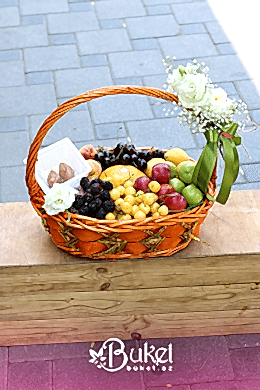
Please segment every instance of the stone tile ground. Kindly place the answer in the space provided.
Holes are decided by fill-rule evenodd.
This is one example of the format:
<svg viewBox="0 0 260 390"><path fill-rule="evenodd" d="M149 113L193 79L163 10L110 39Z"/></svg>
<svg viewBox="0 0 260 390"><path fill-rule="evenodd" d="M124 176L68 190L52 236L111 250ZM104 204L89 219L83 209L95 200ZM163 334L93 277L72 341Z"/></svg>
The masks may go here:
<svg viewBox="0 0 260 390"><path fill-rule="evenodd" d="M92 89L113 85L141 85L162 88L167 76L161 60L167 55L178 57L177 65L195 57L209 66L212 80L227 91L228 95L242 98L248 105L253 121L260 125L260 98L253 82L206 1L202 0L35 0L0 0L0 202L28 201L28 194L24 183L25 167L22 162L39 127L55 108L68 99ZM87 379L92 376L87 388L94 389L101 388L107 382L107 388L135 389L216 390L260 390L260 341L259 334L173 340L176 357L175 372L139 375L135 373L115 374L109 378L99 375L100 371L89 365L86 356L90 344L82 343L61 345L0 348L0 390L85 389ZM42 144L47 145L66 136L70 137L78 148L87 143L104 146L114 146L117 141L124 141L129 137L139 146L151 144L161 147L178 146L184 148L193 158L198 159L204 144L204 139L193 135L185 128L180 128L176 118L166 118L162 110L169 105L153 98L126 95L99 99L77 107L56 123ZM250 160L241 145L239 149L241 167L239 177L233 189L260 189L260 131L243 134L243 142L250 155ZM156 340L159 346L165 340Z"/></svg>
<svg viewBox="0 0 260 390"><path fill-rule="evenodd" d="M93 2L86 0L0 0L0 134L1 138L0 171L0 202L29 200L23 178L18 175L24 172L22 160L26 157L31 142L41 124L59 104L86 91L108 85L142 85L162 88L167 76L161 60L167 55L177 56L176 64L185 63L195 57L209 65L212 81L225 88L229 96L241 98L247 103L253 120L260 125L260 100L257 90L207 2L192 0L99 0ZM204 144L204 139L195 137L186 129L180 128L176 120L166 118L162 109L170 106L151 98L125 95L99 99L77 107L56 124L42 144L46 145L68 135L78 146L90 141L95 145L114 145L118 139L131 138L138 146L147 145L147 134L149 134L149 143L159 146L178 146L187 149L191 155L198 157ZM244 134L243 140L251 158L250 160L241 145L239 148L241 166L240 177L232 189L260 188L260 155L259 132ZM13 172L13 177L9 179L9 172ZM118 131L117 124L124 129Z"/></svg>

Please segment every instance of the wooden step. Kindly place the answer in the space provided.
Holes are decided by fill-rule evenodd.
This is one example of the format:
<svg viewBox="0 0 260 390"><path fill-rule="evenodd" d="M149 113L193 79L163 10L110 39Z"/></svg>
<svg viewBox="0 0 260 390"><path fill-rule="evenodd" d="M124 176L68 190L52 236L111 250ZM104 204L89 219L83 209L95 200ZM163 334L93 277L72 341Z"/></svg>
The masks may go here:
<svg viewBox="0 0 260 390"><path fill-rule="evenodd" d="M57 248L43 229L40 219L29 203L14 203L0 204L0 218L2 225L0 236L0 345L7 345L105 340L109 337L118 337L122 339L130 339L133 333L138 333L144 338L246 333L260 332L260 190L232 192L229 200L225 206L215 204L202 226L200 238L211 246L193 240L186 249L169 258L155 258L151 259L110 261L75 258Z"/></svg>

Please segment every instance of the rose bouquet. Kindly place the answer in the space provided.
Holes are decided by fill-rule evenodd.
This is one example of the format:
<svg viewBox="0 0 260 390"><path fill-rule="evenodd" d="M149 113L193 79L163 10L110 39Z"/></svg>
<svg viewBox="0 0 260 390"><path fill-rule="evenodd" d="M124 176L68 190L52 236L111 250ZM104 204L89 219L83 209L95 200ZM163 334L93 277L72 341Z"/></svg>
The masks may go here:
<svg viewBox="0 0 260 390"><path fill-rule="evenodd" d="M202 62L201 64L194 60L185 67L181 65L174 69L173 64L175 57L171 60L169 56L164 61L168 75L166 84L163 86L171 92L177 92L178 98L175 109L181 108L178 118L181 124L188 125L193 133L197 133L202 132L205 136L207 141L193 174L193 183L199 187L205 194L217 160L218 150L219 150L225 162L225 167L224 174L220 190L216 199L211 198L225 205L230 193L231 187L237 178L239 170L239 160L236 147L241 144L241 137L236 133L243 130L246 122L250 121L246 104L240 100L238 102L234 99L229 99L225 91L221 88L217 88L212 82L208 75L209 68ZM168 110L166 114L168 116L170 111L173 115L173 110ZM237 120L236 117L241 117L241 120Z"/></svg>

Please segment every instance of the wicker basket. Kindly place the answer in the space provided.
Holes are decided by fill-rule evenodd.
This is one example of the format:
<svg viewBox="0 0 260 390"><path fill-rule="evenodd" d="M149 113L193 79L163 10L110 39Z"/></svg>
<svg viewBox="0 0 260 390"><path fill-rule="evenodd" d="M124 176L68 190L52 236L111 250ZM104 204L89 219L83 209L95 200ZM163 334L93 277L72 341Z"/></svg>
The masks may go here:
<svg viewBox="0 0 260 390"><path fill-rule="evenodd" d="M70 110L80 104L103 96L121 94L135 94L146 95L170 101L177 101L177 97L170 93L154 88L130 86L114 86L90 91L69 100L57 108L45 121L39 130L31 146L27 162L26 177L26 182L32 205L42 219L43 225L51 237L56 246L77 257L86 257L94 259L108 259L113 260L135 258L143 258L165 256L170 256L186 247L192 239L199 235L200 227L213 203L206 198L203 204L190 210L159 217L151 217L141 220L119 221L112 221L100 220L75 214L71 214L70 222L68 223L68 213L64 212L54 216L47 215L43 207L44 201L44 194L35 179L35 166L39 149L45 136L54 123ZM215 196L216 186L216 169L208 186L208 192L211 196Z"/></svg>

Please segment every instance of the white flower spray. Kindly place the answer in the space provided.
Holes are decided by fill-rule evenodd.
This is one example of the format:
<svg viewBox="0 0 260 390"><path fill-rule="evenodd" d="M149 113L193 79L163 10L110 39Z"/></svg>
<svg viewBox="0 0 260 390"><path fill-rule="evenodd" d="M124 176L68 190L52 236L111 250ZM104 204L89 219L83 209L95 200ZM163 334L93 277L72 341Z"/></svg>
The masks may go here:
<svg viewBox="0 0 260 390"><path fill-rule="evenodd" d="M166 73L168 73L167 81L164 87L170 92L176 92L178 96L178 106L174 109L180 109L178 117L180 124L187 125L191 129L192 133L204 132L211 129L218 129L221 133L223 130L223 126L228 127L229 123L233 121L235 115L244 115L244 119L238 120L238 130L243 130L246 122L250 121L246 104L241 101L236 102L236 99L229 99L225 91L221 87L216 89L208 75L209 68L205 66L205 62L199 63L195 59L192 63L188 62L186 66L180 65L175 69L173 69L173 64L176 58L167 56L163 62L166 68ZM166 116L175 113L170 109L166 111Z"/></svg>

